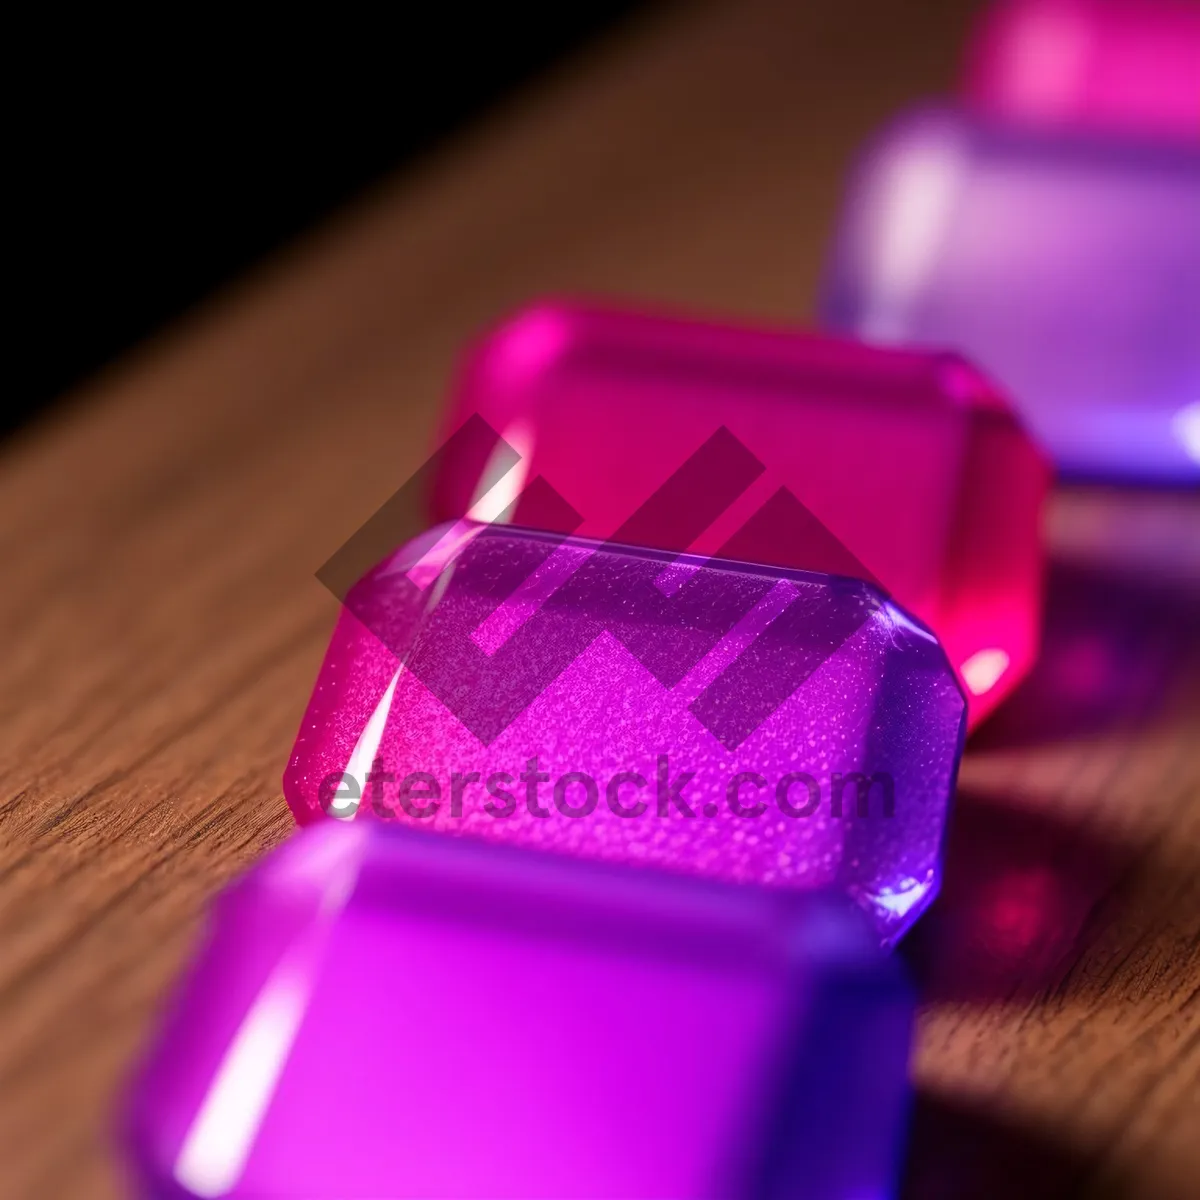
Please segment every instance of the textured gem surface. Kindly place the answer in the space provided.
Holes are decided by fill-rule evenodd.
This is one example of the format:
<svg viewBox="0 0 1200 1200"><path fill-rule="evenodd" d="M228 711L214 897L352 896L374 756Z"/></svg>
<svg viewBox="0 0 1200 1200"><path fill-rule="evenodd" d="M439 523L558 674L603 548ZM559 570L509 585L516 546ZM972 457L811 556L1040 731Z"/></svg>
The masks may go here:
<svg viewBox="0 0 1200 1200"><path fill-rule="evenodd" d="M938 886L940 849L961 746L965 701L934 635L867 584L845 578L621 547L502 526L437 527L371 571L347 597L285 775L284 792L299 822L334 816L395 820L584 856L665 866L727 880L842 890L870 912L883 941L897 937L930 901Z"/></svg>
<svg viewBox="0 0 1200 1200"><path fill-rule="evenodd" d="M1199 481L1200 466L1200 146L1112 143L994 125L944 111L909 115L887 130L869 151L852 186L824 290L822 309L827 325L871 340L956 346L1001 380L1064 471L1081 476Z"/></svg>
<svg viewBox="0 0 1200 1200"><path fill-rule="evenodd" d="M1011 0L993 5L980 21L968 54L963 90L966 101L981 111L1032 124L1074 126L1096 130L1200 140L1200 7L1191 0Z"/></svg>
<svg viewBox="0 0 1200 1200"><path fill-rule="evenodd" d="M330 822L298 834L218 900L203 949L171 1005L158 1040L132 1091L128 1130L135 1168L150 1196L346 1200L386 1197L788 1197L794 1200L854 1200L891 1195L907 1099L906 1069L914 1003L897 961L880 953L857 912L828 898L729 887L657 872L635 871L381 826Z"/></svg>
<svg viewBox="0 0 1200 1200"><path fill-rule="evenodd" d="M521 460L497 483L478 454L446 455L432 504L438 521L461 516L482 500L489 520L517 495L514 520L537 527L552 522L521 483L542 478L582 517L577 533L711 555L737 540L736 559L871 577L935 631L967 685L970 721L976 723L1018 683L1037 655L1042 567L1039 521L1049 469L999 394L969 366L952 356L879 349L800 332L743 328L565 304L543 304L524 311L487 338L465 364L448 428L460 429L478 413ZM757 465L757 474L735 480L734 466L712 464L695 491L649 513L641 508L723 426ZM964 668L982 655L993 667L971 681ZM704 520L688 522L689 511L707 506Z"/></svg>

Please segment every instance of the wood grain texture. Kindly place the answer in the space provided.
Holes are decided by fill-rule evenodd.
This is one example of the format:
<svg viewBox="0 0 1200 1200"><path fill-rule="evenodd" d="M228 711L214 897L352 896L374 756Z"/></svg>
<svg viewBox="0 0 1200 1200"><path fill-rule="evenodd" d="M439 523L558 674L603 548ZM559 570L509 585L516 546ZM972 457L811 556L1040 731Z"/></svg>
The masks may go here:
<svg viewBox="0 0 1200 1200"><path fill-rule="evenodd" d="M563 290L640 297L739 315L790 318L807 313L847 159L863 135L900 104L948 85L970 6L953 0L733 1L662 9L619 33L415 172L399 179L95 383L56 416L7 445L0 469L0 621L5 647L0 672L0 1196L44 1198L121 1194L108 1139L114 1092L213 892L290 828L278 781L337 607L312 573L424 458L457 345L484 322L534 293ZM920 1092L906 1194L916 1198L1010 1196L1183 1197L1200 1192L1200 544L1196 496L1071 491L1055 500L1046 656L1035 677L973 741L964 769L945 896L906 950L926 992L914 1066Z"/></svg>

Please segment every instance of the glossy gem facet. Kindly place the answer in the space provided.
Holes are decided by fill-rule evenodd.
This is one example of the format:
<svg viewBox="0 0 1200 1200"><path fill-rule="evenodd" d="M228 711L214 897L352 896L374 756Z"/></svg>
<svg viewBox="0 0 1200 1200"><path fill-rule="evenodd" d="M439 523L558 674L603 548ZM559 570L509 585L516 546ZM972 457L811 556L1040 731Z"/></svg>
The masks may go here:
<svg viewBox="0 0 1200 1200"><path fill-rule="evenodd" d="M804 889L831 888L850 896L869 913L883 942L897 938L932 899L940 878L940 850L960 753L965 701L933 633L872 587L853 579L619 546L513 527L464 523L432 529L370 572L348 595L285 774L284 792L299 822L329 815L398 821L588 857L666 867L722 879Z"/></svg>
<svg viewBox="0 0 1200 1200"><path fill-rule="evenodd" d="M447 454L432 496L435 519L452 519L473 511L492 519L507 507L515 522L677 551L684 550L873 579L935 631L967 687L971 722L977 722L1019 682L1037 653L1042 565L1039 520L1049 469L999 394L969 366L951 355L896 352L795 331L747 328L565 304L545 304L526 309L485 339L465 364L448 424L452 433L477 420L501 435L516 466L502 474L480 449ZM539 499L547 485L566 502L550 515ZM722 430L729 435L722 451L713 451L713 437Z"/></svg>
<svg viewBox="0 0 1200 1200"><path fill-rule="evenodd" d="M1033 132L940 110L909 115L888 129L870 149L852 185L824 288L822 312L827 325L876 342L955 346L1000 380L1063 470L1077 476L1189 482L1200 480L1200 451L1195 434L1200 378L1200 147L1122 143Z"/></svg>
<svg viewBox="0 0 1200 1200"><path fill-rule="evenodd" d="M1200 141L1200 7L1192 0L1003 0L986 11L972 39L963 86L964 99L976 110L1032 125L1067 126L1107 132Z"/></svg>
<svg viewBox="0 0 1200 1200"><path fill-rule="evenodd" d="M857 912L827 898L731 887L372 825L329 823L297 835L218 900L205 944L179 991L132 1094L127 1127L136 1171L149 1196L289 1200L365 1200L382 1197L744 1197L845 1200L891 1196L907 1103L906 1070L914 1002L896 959L881 954Z"/></svg>

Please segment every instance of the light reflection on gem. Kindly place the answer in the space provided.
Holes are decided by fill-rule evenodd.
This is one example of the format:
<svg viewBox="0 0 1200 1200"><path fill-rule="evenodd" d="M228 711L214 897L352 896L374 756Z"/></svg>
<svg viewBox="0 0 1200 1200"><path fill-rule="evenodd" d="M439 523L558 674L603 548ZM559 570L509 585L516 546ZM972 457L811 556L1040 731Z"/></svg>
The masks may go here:
<svg viewBox="0 0 1200 1200"><path fill-rule="evenodd" d="M862 335L883 342L904 341L906 336L905 316L913 298L925 287L963 171L962 155L952 135L933 125L924 136L916 141L905 155L897 155L884 169L890 174L890 193L887 208L878 214L873 236L877 239L873 266L875 291L871 310L864 319Z"/></svg>
<svg viewBox="0 0 1200 1200"><path fill-rule="evenodd" d="M988 648L976 652L963 663L960 669L961 676L972 694L981 695L991 690L1003 675L1010 665L1010 658L1005 650L997 648Z"/></svg>
<svg viewBox="0 0 1200 1200"><path fill-rule="evenodd" d="M481 476L480 489L467 515L469 521L502 524L511 522L516 503L525 486L533 451L533 430L527 421L515 421L505 430ZM492 478L507 460L510 449L517 457L515 463L497 479Z"/></svg>
<svg viewBox="0 0 1200 1200"><path fill-rule="evenodd" d="M1173 432L1191 458L1200 464L1200 400L1187 405L1176 414L1172 422Z"/></svg>
<svg viewBox="0 0 1200 1200"><path fill-rule="evenodd" d="M193 1194L213 1198L227 1193L241 1176L301 1023L309 995L302 972L290 961L280 965L252 1006L232 1042L182 1146L174 1171L176 1180Z"/></svg>
<svg viewBox="0 0 1200 1200"><path fill-rule="evenodd" d="M198 1197L224 1196L236 1185L246 1167L305 1016L318 973L316 969L331 928L351 896L362 863L360 837L333 843L312 839L315 859L323 859L327 867L317 919L288 949L253 1002L226 1051L182 1143L173 1171L177 1183ZM336 852L322 854L331 843Z"/></svg>
<svg viewBox="0 0 1200 1200"><path fill-rule="evenodd" d="M373 769L393 703L396 687L403 669L402 667L397 670L379 703L375 708L357 741L343 774L358 787L366 787L364 783ZM336 797L327 810L329 815L339 819L350 820L357 814L361 797L345 797L343 804L335 807Z"/></svg>

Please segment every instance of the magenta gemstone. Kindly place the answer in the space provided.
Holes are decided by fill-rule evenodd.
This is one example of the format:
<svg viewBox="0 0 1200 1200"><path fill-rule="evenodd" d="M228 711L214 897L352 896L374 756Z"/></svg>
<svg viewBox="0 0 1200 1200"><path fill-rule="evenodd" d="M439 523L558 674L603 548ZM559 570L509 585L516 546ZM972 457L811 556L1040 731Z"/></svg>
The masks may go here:
<svg viewBox="0 0 1200 1200"><path fill-rule="evenodd" d="M164 1026L132 1092L127 1124L133 1163L145 1195L164 1199L353 1200L418 1197L753 1197L798 1200L859 1200L891 1196L907 1101L906 1069L914 1003L897 961L880 953L859 914L828 898L737 888L370 825L329 823L294 837L218 900L204 946L167 1013Z"/></svg>
<svg viewBox="0 0 1200 1200"><path fill-rule="evenodd" d="M370 571L347 597L285 774L284 794L300 823L332 816L395 820L588 857L667 867L732 881L840 890L868 911L883 942L897 938L933 898L939 879L939 857L963 736L965 701L934 634L871 586L852 579L600 543L514 527L465 523L435 528Z"/></svg>
<svg viewBox="0 0 1200 1200"><path fill-rule="evenodd" d="M1034 125L1088 128L1096 131L1175 137L1200 142L1200 7L1192 0L1003 0L987 10L972 38L963 85L963 96L972 107L997 116Z"/></svg>
<svg viewBox="0 0 1200 1200"><path fill-rule="evenodd" d="M848 195L820 306L827 325L876 342L955 346L1007 386L1027 421L1065 472L1081 477L1200 483L1200 145L1108 141L979 120L945 110L908 115L886 130L868 151Z"/></svg>
<svg viewBox="0 0 1200 1200"><path fill-rule="evenodd" d="M451 431L480 416L521 459L482 501L487 520L529 480L548 483L582 519L577 528L563 527L530 487L515 501L515 523L652 546L873 579L936 632L968 692L969 721L975 725L1019 683L1037 657L1043 560L1039 526L1050 470L999 394L968 365L950 356L882 350L796 331L749 328L560 304L530 307L487 338L465 364L449 423ZM467 514L492 478L478 454L448 453L434 491L435 520ZM737 461L708 463L698 487L673 505L643 506L722 427L733 435L752 469Z"/></svg>

